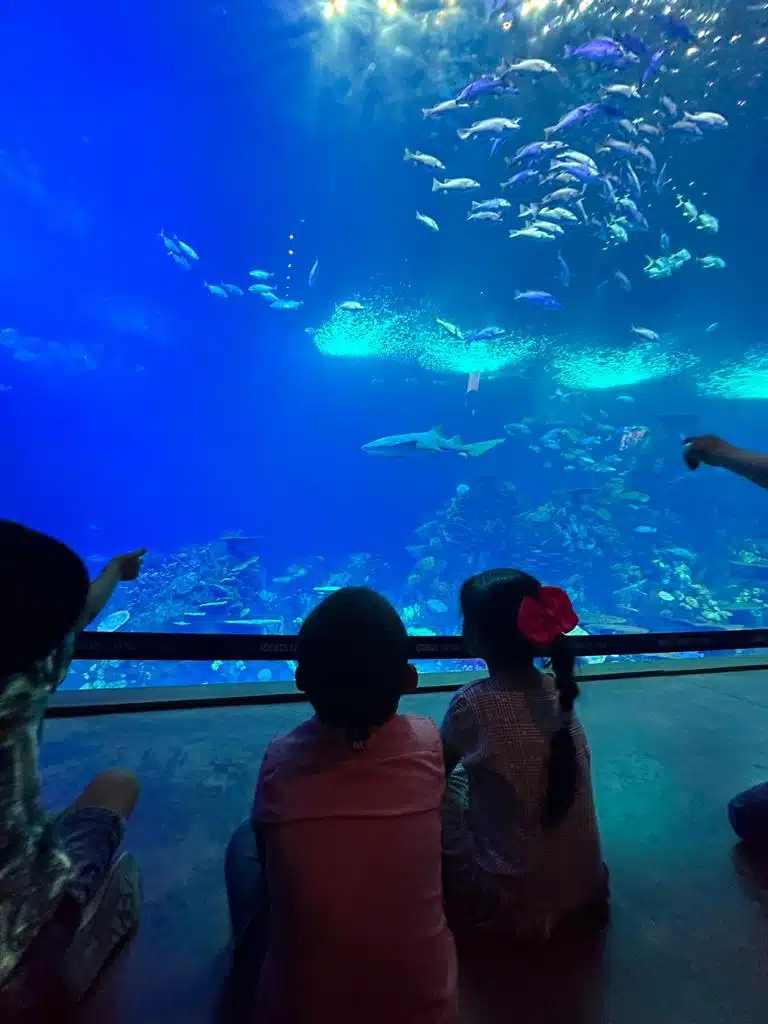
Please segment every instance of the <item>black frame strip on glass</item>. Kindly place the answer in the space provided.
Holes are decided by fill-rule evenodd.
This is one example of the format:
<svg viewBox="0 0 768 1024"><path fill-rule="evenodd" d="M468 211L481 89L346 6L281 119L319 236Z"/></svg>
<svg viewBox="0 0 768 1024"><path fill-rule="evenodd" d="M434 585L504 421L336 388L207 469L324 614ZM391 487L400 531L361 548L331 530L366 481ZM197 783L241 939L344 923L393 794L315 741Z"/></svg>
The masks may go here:
<svg viewBox="0 0 768 1024"><path fill-rule="evenodd" d="M86 660L170 661L284 661L296 658L296 637L291 635L217 634L111 633L94 631L81 634L76 645L75 658ZM573 636L571 640L576 657L635 655L699 651L754 650L768 648L768 628L693 632ZM411 637L410 659L415 660L458 660L470 658L461 637L451 636Z"/></svg>

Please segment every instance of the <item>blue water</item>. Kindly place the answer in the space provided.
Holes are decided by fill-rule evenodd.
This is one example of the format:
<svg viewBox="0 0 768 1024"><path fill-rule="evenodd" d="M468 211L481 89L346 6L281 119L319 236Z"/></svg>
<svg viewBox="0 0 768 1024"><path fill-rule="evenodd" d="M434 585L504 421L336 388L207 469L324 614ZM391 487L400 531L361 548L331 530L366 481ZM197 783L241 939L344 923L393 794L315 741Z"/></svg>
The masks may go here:
<svg viewBox="0 0 768 1024"><path fill-rule="evenodd" d="M762 625L767 607L759 593L768 557L763 492L713 471L686 472L678 445L685 432L719 432L741 445L765 449L768 388L764 270L768 14L738 5L690 4L686 17L697 46L664 37L657 4L624 18L625 5L523 4L485 20L481 5L407 2L386 12L373 3L202 3L137 2L55 9L35 2L8 4L3 24L0 238L5 253L0 280L0 399L3 514L56 534L87 556L94 571L114 552L148 546L146 578L117 595L107 612L129 612L118 628L185 632L263 630L292 632L326 586L367 583L386 591L416 630L445 633L458 628L455 594L463 577L490 564L515 564L568 587L590 632ZM541 198L542 188L512 194L497 188L512 172L503 161L578 104L599 98L601 85L636 82L641 68L593 69L562 57L563 48L619 29L669 50L661 73L641 98L618 102L630 117L664 128L645 141L672 182L658 195L642 159L636 161L649 230L607 249L595 226L570 228L555 244L508 238L521 202ZM520 94L426 121L420 113L507 61L525 57L553 61L561 74L519 79ZM427 430L438 423L467 442L505 439L478 459L448 453L379 460L360 448L380 436ZM478 195L433 195L430 170L403 161L405 147L440 157L453 175L480 179ZM249 285L254 267L271 271L280 296L305 303L296 311L275 311L256 295L210 295L203 283ZM720 111L730 124L689 143L659 106L665 93L685 112ZM603 122L566 136L626 188L622 163L596 149L608 134L626 140L621 128ZM613 380L593 361L575 382L562 375L593 349L635 354L635 379ZM493 158L488 137L458 142L455 129L494 115L523 120ZM440 332L436 315L469 331L500 324L509 334L499 348L477 350ZM642 268L659 255L661 230L694 257L667 279L650 280ZM472 198L508 197L503 224L464 222ZM186 271L167 257L160 230L191 245L200 258ZM696 228L677 207L676 193L720 220L716 235ZM556 313L514 301L514 289L550 290L564 306ZM125 667L113 666L88 685L126 685ZM660 340L641 350L632 324L654 329ZM558 248L572 271L567 291L555 278ZM609 219L602 193L588 200L590 217ZM695 259L712 253L726 261L726 269L704 270ZM190 671L165 667L162 682L190 681ZM661 359L670 363L654 380L636 379ZM439 220L439 234L416 222L416 210ZM197 666L199 682L224 678L219 669ZM467 394L468 372L480 369L480 390ZM335 309L349 299L363 303L360 315ZM632 281L627 293L610 276L618 269ZM316 257L320 272L311 290L306 279ZM570 431L541 446L553 427Z"/></svg>

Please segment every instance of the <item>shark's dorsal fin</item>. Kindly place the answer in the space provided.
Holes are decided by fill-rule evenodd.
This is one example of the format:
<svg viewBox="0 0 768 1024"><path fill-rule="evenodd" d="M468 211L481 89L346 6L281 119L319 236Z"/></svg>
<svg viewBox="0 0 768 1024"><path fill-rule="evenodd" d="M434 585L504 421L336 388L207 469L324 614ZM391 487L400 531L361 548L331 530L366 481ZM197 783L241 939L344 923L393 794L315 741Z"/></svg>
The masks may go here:
<svg viewBox="0 0 768 1024"><path fill-rule="evenodd" d="M443 426L440 424L432 427L432 432L440 437L444 436L443 430Z"/></svg>

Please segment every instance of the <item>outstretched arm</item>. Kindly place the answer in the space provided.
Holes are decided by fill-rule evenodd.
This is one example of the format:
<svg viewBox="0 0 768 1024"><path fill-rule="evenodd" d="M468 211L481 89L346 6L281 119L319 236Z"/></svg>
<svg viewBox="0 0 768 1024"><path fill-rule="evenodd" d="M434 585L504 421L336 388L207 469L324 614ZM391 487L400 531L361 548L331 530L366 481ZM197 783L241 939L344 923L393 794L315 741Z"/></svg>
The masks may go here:
<svg viewBox="0 0 768 1024"><path fill-rule="evenodd" d="M702 463L723 468L743 477L763 488L768 488L768 456L738 448L713 435L707 435L685 439L684 459L691 470L695 470Z"/></svg>
<svg viewBox="0 0 768 1024"><path fill-rule="evenodd" d="M138 576L141 569L142 558L146 553L146 549L141 549L124 555L117 556L111 560L100 574L91 582L86 603L78 627L79 631L87 627L101 612L107 604L118 584L125 581L135 580Z"/></svg>

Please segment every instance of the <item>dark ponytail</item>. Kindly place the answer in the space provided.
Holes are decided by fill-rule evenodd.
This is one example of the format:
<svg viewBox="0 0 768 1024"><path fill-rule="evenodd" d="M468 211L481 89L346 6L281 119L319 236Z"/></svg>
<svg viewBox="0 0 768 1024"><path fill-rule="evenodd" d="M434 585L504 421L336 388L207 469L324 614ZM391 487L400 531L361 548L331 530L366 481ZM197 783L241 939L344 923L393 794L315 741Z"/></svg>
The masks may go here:
<svg viewBox="0 0 768 1024"><path fill-rule="evenodd" d="M571 713L580 691L575 679L575 658L567 636L561 635L553 641L550 650L550 664L555 677L563 721L552 737L548 769L547 787L542 817L544 828L552 828L561 823L572 805L578 784L579 772L577 753L571 729Z"/></svg>

